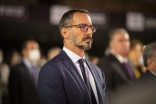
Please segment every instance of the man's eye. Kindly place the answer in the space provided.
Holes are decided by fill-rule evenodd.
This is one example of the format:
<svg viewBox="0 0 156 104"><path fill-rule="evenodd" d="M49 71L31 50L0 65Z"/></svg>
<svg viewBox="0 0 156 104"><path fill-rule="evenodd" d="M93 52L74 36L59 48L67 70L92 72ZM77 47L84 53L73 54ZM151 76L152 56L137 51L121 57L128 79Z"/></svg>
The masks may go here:
<svg viewBox="0 0 156 104"><path fill-rule="evenodd" d="M84 29L86 28L86 25L80 25L81 28Z"/></svg>

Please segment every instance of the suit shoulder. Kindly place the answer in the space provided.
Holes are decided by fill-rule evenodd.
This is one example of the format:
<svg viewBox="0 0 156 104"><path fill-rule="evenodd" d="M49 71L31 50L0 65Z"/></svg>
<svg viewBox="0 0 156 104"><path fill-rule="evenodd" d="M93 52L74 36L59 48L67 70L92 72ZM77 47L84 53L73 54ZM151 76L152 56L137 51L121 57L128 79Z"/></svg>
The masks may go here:
<svg viewBox="0 0 156 104"><path fill-rule="evenodd" d="M11 71L20 71L24 68L22 67L25 67L24 63L22 62L20 63L15 66L11 68Z"/></svg>
<svg viewBox="0 0 156 104"><path fill-rule="evenodd" d="M40 74L42 71L42 73L47 71L51 71L53 68L53 70L57 68L58 63L62 62L61 61L61 60L58 55L57 56L50 60L42 66L41 71L40 69Z"/></svg>
<svg viewBox="0 0 156 104"><path fill-rule="evenodd" d="M56 56L47 62L45 65L51 65L51 66L55 65L60 62L61 62L61 60L59 56L58 55Z"/></svg>

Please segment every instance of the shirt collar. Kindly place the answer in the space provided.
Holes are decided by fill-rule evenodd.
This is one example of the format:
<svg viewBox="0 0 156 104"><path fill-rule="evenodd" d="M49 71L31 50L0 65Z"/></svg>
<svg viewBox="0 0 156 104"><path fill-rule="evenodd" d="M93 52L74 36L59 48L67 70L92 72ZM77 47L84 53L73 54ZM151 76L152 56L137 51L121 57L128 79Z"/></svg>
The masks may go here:
<svg viewBox="0 0 156 104"><path fill-rule="evenodd" d="M32 64L25 58L23 58L23 61L27 68L31 68L32 66Z"/></svg>
<svg viewBox="0 0 156 104"><path fill-rule="evenodd" d="M65 47L63 47L63 49L73 62L76 63L78 60L83 58L84 59L85 59L85 55L82 57L81 57L75 53Z"/></svg>
<svg viewBox="0 0 156 104"><path fill-rule="evenodd" d="M152 74L156 76L156 73L155 73L151 71L150 71Z"/></svg>
<svg viewBox="0 0 156 104"><path fill-rule="evenodd" d="M125 58L115 52L114 50L110 49L110 53L114 55L119 61L121 63L128 62L127 58Z"/></svg>

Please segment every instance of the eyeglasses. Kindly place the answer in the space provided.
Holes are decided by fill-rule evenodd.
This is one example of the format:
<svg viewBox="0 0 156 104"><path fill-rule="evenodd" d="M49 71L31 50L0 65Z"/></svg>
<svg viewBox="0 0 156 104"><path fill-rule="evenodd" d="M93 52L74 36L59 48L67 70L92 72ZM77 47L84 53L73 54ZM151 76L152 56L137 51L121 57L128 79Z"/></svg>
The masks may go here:
<svg viewBox="0 0 156 104"><path fill-rule="evenodd" d="M79 24L77 25L65 26L66 28L75 26L76 27L80 28L81 31L86 32L87 32L89 27L90 27L93 33L95 32L97 27L92 25L88 26L87 24Z"/></svg>

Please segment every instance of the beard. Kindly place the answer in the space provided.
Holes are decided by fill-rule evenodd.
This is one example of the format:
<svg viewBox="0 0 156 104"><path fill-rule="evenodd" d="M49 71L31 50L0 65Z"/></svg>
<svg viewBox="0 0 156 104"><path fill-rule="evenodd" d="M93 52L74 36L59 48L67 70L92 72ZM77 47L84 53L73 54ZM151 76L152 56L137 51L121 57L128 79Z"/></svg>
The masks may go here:
<svg viewBox="0 0 156 104"><path fill-rule="evenodd" d="M75 35L71 33L70 36L70 40L72 44L81 49L86 50L90 50L91 49L91 45L93 41L92 37L88 36L84 37L83 39L79 41L77 40ZM89 39L91 40L91 42L87 42L87 45L82 45L81 43L86 40Z"/></svg>

